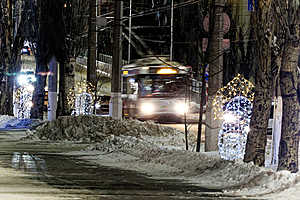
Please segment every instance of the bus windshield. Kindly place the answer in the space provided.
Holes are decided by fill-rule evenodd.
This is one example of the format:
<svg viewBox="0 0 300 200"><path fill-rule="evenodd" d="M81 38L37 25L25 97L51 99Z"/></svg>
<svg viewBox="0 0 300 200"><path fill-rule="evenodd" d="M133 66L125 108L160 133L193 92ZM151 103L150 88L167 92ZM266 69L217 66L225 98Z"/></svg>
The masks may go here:
<svg viewBox="0 0 300 200"><path fill-rule="evenodd" d="M185 93L186 83L184 74L180 76L176 75L164 75L154 74L152 75L140 75L137 77L138 87L138 96L141 97L184 97Z"/></svg>

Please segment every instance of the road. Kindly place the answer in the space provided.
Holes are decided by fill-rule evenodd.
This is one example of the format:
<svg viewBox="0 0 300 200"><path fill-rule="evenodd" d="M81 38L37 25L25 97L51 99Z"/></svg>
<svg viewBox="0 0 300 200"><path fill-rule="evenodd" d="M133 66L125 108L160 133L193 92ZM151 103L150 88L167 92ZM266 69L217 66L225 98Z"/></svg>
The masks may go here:
<svg viewBox="0 0 300 200"><path fill-rule="evenodd" d="M64 152L74 151L82 148L82 144L75 145L70 143L64 145L57 143L34 141L28 142L21 139L24 133L15 131L5 132L0 132L0 199L11 200L30 200L79 199L122 200L127 199L138 200L142 199L149 200L158 199L156 200L203 199L209 200L212 199L244 199L242 198L224 197L220 191L207 189L187 184L175 179L154 179L144 174L133 171L124 170L97 165L85 160L81 159L81 156L67 156Z"/></svg>

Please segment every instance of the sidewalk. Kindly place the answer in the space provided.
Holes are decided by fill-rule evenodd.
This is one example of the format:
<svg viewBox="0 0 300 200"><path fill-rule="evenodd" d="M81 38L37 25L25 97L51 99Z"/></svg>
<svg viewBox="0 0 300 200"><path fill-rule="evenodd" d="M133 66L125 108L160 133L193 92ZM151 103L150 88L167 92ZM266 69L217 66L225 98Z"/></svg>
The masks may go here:
<svg viewBox="0 0 300 200"><path fill-rule="evenodd" d="M68 197L65 194L65 192L58 189L53 188L45 183L32 179L32 175L26 175L26 174L16 170L8 168L4 168L0 167L0 199L3 200L54 200L69 199L73 199L72 197ZM60 196L66 196L67 198L63 198Z"/></svg>
<svg viewBox="0 0 300 200"><path fill-rule="evenodd" d="M0 163L0 200L46 200L79 199L74 196L66 194L66 191L55 188L45 183L38 180L38 176L33 173L26 173L26 171L31 169L18 170L8 167L14 163L9 163L3 162L8 159L5 157L11 157L10 152L18 151L20 147L18 141L25 135L25 131L12 131L0 131L1 158Z"/></svg>

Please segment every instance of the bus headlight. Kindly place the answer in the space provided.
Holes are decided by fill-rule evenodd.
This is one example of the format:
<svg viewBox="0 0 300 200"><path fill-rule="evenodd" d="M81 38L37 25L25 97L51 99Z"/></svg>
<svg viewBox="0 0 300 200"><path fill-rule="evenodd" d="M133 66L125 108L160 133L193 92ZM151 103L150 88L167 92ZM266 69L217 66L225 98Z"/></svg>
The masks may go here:
<svg viewBox="0 0 300 200"><path fill-rule="evenodd" d="M188 104L184 102L177 102L175 105L174 110L175 108L176 113L182 115L188 112L189 108Z"/></svg>
<svg viewBox="0 0 300 200"><path fill-rule="evenodd" d="M153 113L155 109L153 104L151 103L142 103L140 107L140 111L144 114L152 114Z"/></svg>

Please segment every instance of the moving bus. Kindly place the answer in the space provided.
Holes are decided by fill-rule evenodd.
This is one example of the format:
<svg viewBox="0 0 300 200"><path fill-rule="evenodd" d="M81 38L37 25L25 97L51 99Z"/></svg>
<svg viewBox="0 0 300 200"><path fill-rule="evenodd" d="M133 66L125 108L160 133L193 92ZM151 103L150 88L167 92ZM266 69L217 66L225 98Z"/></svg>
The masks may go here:
<svg viewBox="0 0 300 200"><path fill-rule="evenodd" d="M133 63L122 67L122 76L123 86L122 90L123 112L124 117L136 118L142 120L149 120L169 122L182 122L186 118L183 116L192 115L199 112L199 104L196 103L199 96L199 84L192 77L192 71L191 67L183 66L176 62L169 61L167 57L154 57L156 56L140 59Z"/></svg>

